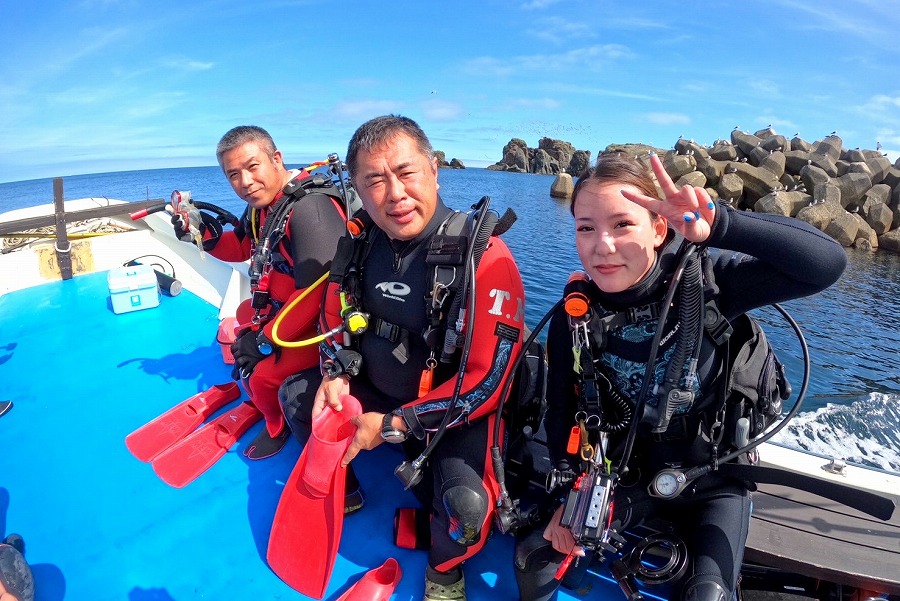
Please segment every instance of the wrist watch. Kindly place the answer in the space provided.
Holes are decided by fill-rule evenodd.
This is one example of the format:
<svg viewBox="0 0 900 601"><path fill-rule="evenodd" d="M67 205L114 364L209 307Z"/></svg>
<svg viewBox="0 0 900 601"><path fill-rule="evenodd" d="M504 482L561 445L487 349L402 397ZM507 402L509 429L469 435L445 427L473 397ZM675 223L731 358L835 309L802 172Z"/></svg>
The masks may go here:
<svg viewBox="0 0 900 601"><path fill-rule="evenodd" d="M386 413L383 419L382 424L381 435L384 441L394 444L404 442L408 436L407 432L394 427L392 424L393 417L401 415L397 410L393 412Z"/></svg>
<svg viewBox="0 0 900 601"><path fill-rule="evenodd" d="M257 347L259 352L264 356L268 356L272 354L274 350L273 343L268 340L261 331L257 336Z"/></svg>

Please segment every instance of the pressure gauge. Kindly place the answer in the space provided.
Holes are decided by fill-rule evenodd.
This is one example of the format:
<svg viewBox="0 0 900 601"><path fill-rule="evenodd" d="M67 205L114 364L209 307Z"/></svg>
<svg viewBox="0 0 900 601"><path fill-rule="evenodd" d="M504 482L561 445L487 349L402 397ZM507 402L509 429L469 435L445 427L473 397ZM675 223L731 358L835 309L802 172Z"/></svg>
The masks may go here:
<svg viewBox="0 0 900 601"><path fill-rule="evenodd" d="M651 495L656 497L665 498L673 498L679 494L686 480L682 472L675 470L663 470L656 475L648 488Z"/></svg>

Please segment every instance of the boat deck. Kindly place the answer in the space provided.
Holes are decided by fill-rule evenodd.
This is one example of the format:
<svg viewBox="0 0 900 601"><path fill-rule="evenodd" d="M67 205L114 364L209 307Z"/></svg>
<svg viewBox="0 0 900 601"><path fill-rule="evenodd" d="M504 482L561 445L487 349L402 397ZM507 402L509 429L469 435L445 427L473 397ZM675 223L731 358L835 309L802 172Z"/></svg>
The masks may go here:
<svg viewBox="0 0 900 601"><path fill-rule="evenodd" d="M805 492L777 485L762 485L753 498L753 516L745 554L745 560L765 565L775 566L811 577L896 595L900 594L900 510L895 510L892 520L885 522L830 500Z"/></svg>
<svg viewBox="0 0 900 601"><path fill-rule="evenodd" d="M186 290L176 297L161 297L160 307L118 315L112 313L105 271L0 295L0 400L13 400L14 408L0 419L0 537L15 531L25 536L27 557L36 578L38 601L82 600L185 601L192 599L303 599L270 570L265 559L271 524L284 484L301 451L293 439L276 457L252 463L240 453L263 426L258 423L214 466L184 489L172 489L126 450L124 436L183 399L231 378L215 339L218 322L217 309ZM395 507L417 505L390 472L401 459L396 451L384 446L357 459L357 472L366 493L366 508L346 519L341 546L325 599L334 600L365 572L393 556L405 572L393 598L401 600L421 599L427 553L397 548L393 543L392 526ZM495 533L486 550L465 564L469 599L517 599L512 563L513 538ZM577 591L562 591L560 599L622 599L618 586L598 576ZM297 556L300 561L316 541L298 541Z"/></svg>

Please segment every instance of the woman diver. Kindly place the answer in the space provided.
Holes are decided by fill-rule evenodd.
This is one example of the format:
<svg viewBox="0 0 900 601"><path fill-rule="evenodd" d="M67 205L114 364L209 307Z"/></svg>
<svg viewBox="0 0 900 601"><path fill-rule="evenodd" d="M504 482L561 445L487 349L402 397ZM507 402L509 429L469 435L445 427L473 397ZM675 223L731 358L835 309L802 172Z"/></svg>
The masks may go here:
<svg viewBox="0 0 900 601"><path fill-rule="evenodd" d="M589 460L613 476L615 502L608 518L613 532L666 520L685 549L685 559L673 578L671 598L689 601L720 601L731 598L736 589L751 512L748 484L713 471L690 482L674 496L653 478L667 468L691 468L706 463L716 464L718 453L741 445L722 425L725 401L723 367L728 361L727 346L704 321L715 307L728 322L754 308L813 294L836 282L846 266L846 254L835 241L805 223L793 218L739 211L723 203L714 203L703 187L676 187L656 155L649 156L662 199L648 169L639 160L622 153L604 153L576 184L571 201L577 251L587 276L567 286L567 293L580 287L582 312L559 308L552 318L547 341L549 370L546 428L550 456L558 474L582 475ZM533 600L552 599L566 562L585 553L573 531L572 502L560 504L545 528L540 527L517 540L515 566L521 599ZM589 547L614 549L616 541L606 540Z"/></svg>

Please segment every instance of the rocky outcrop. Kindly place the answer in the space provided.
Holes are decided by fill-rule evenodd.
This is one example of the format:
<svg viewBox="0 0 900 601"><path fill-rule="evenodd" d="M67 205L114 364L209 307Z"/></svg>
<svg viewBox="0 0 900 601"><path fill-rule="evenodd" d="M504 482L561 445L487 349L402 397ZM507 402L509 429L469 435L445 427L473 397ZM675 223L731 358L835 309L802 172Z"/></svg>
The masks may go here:
<svg viewBox="0 0 900 601"><path fill-rule="evenodd" d="M828 234L843 245L869 250L880 248L900 252L900 159L893 164L878 150L844 149L842 139L835 133L811 143L796 136L789 140L768 128L752 133L735 129L728 140L718 140L710 147L701 146L691 140L679 139L673 149L663 151L637 145L612 145L606 150L622 150L637 156L652 150L660 155L667 172L678 185L704 186L711 196L720 198L740 209L797 217Z"/></svg>
<svg viewBox="0 0 900 601"><path fill-rule="evenodd" d="M900 158L893 163L878 150L845 149L841 139L835 132L813 143L796 136L789 139L769 128L751 133L736 128L727 139L718 140L708 147L681 137L669 151L642 144L614 144L607 146L604 152L620 151L641 158L652 152L659 155L667 172L677 184L704 187L713 198L719 198L739 209L790 216L803 220L829 235L843 245L868 250L882 249L900 253ZM504 149L503 166L490 168L533 172L534 154L522 140L514 139ZM549 165L558 164L571 144L538 145L549 157ZM565 194L570 184L558 177L551 188L551 195ZM583 172L585 165L565 172L576 176ZM539 165L547 165L548 158L541 156ZM590 152L576 151L585 153L584 157L589 162Z"/></svg>
<svg viewBox="0 0 900 601"><path fill-rule="evenodd" d="M437 150L434 151L434 155L438 162L438 168L461 169L465 169L465 167L461 160L454 158L447 162L445 152Z"/></svg>
<svg viewBox="0 0 900 601"><path fill-rule="evenodd" d="M486 168L490 170L553 175L564 173L575 175L582 173L590 164L590 151L577 150L568 142L545 137L539 140L537 148L529 148L524 140L514 137L503 149L503 158L493 165Z"/></svg>

